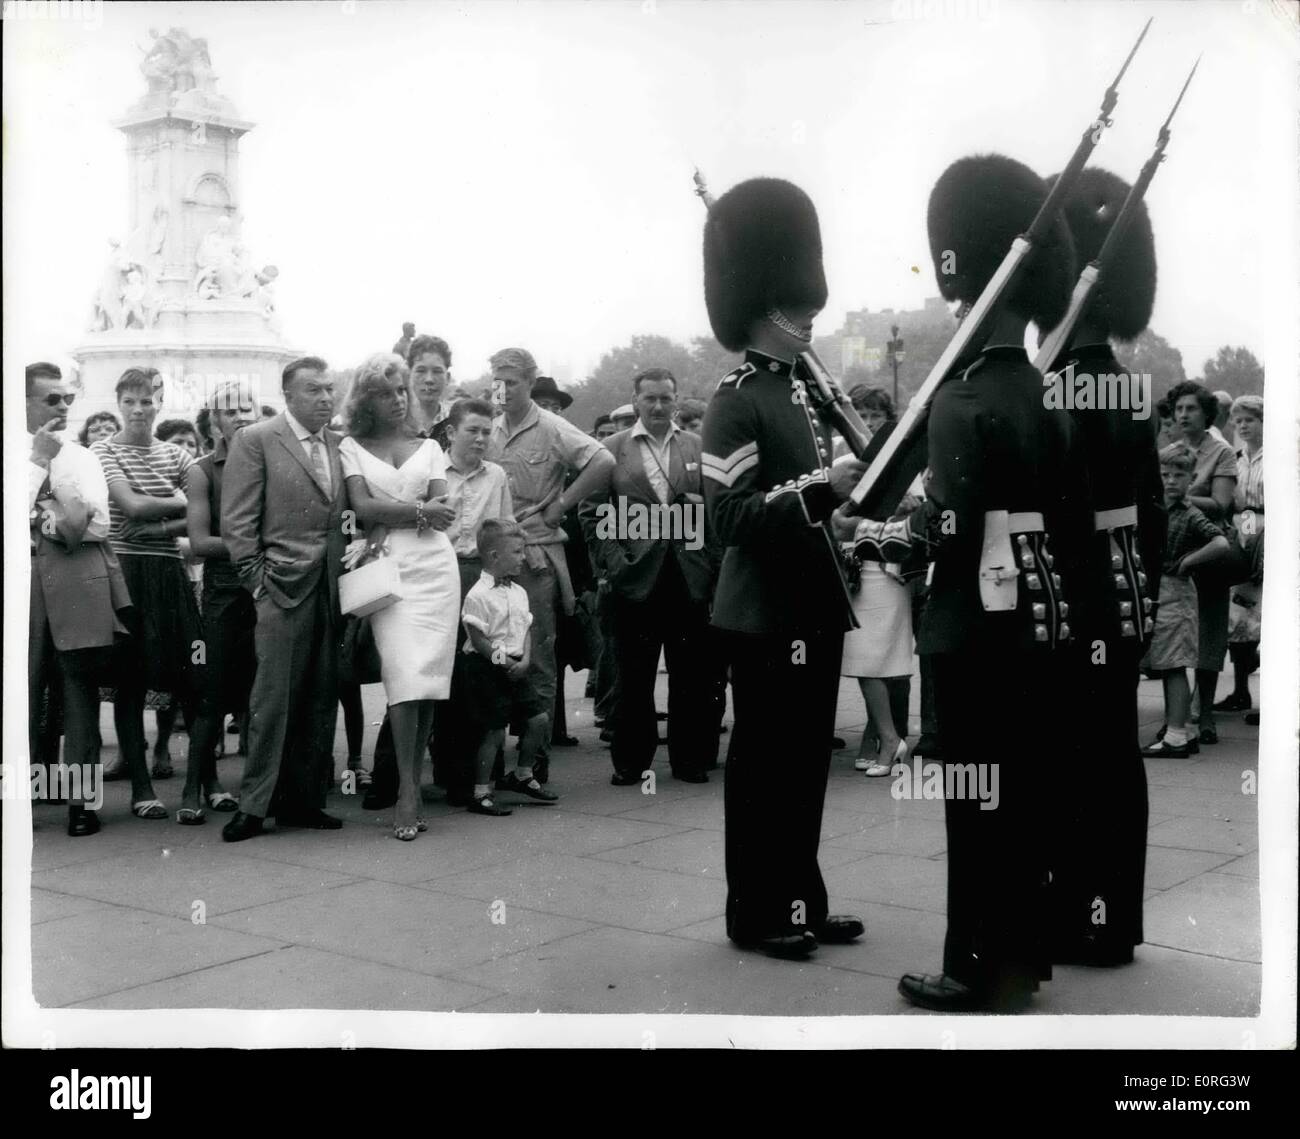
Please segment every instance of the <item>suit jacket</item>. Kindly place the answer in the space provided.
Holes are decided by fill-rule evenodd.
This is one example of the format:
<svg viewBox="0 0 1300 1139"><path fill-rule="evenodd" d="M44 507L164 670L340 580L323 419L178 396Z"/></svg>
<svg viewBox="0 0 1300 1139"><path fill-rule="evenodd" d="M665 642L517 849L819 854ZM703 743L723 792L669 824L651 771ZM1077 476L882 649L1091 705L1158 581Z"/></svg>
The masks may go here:
<svg viewBox="0 0 1300 1139"><path fill-rule="evenodd" d="M642 446L628 428L604 441L616 461L608 493L586 499L578 511L595 571L605 577L614 593L630 600L644 600L654 588L670 546L681 569L692 600L703 601L711 598L718 562L716 545L708 540L708 527L704 518L701 448L699 436L678 430L670 447L667 471L671 503L698 524L694 544L702 543L698 549L688 549L686 537L630 538L619 534L624 520L642 512L641 508L662 506L644 469ZM699 496L697 503L687 503L686 494Z"/></svg>
<svg viewBox="0 0 1300 1139"><path fill-rule="evenodd" d="M340 436L326 428L323 432L331 475L332 493L327 494L317 478L302 444L296 438L284 413L244 428L236 435L227 459L222 488L221 533L243 585L252 593L263 584L270 598L283 608L294 608L310 595L324 574L333 607L338 605L337 579L346 542L341 519L346 495L338 448Z"/></svg>
<svg viewBox="0 0 1300 1139"><path fill-rule="evenodd" d="M117 635L128 631L118 614L130 607L131 601L117 557L107 542L84 542L71 552L61 543L45 537L38 528L33 531L36 541L31 563L33 594L40 593L55 649L61 651L112 646Z"/></svg>

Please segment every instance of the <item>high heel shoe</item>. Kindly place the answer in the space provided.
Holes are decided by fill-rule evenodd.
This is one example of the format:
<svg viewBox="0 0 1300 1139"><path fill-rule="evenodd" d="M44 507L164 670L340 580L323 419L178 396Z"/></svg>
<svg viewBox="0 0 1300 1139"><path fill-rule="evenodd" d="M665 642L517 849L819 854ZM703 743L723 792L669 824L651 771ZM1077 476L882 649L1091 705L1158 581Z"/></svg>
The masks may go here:
<svg viewBox="0 0 1300 1139"><path fill-rule="evenodd" d="M890 763L884 762L883 758L879 757L866 769L865 776L876 778L889 776L892 772L894 766L904 763L908 757L908 747L906 739L901 738Z"/></svg>
<svg viewBox="0 0 1300 1139"><path fill-rule="evenodd" d="M880 742L878 738L874 742L874 748L875 756L867 754L860 754L855 758L854 769L857 771L867 772L871 767L880 763L878 758L880 747Z"/></svg>

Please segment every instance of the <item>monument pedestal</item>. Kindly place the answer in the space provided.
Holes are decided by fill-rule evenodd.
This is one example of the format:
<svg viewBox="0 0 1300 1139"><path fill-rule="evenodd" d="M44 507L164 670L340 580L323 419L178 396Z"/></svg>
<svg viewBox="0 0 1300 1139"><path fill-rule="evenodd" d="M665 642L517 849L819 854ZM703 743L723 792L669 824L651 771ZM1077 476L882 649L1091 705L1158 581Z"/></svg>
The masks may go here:
<svg viewBox="0 0 1300 1139"><path fill-rule="evenodd" d="M96 411L115 409L114 386L129 367L152 367L164 377L160 418L194 416L215 384L237 378L249 384L259 403L281 407L280 375L285 363L302 354L285 345L274 312L273 286L279 270L269 265L256 272L239 237L239 139L253 127L216 88L206 41L175 27L160 35L141 64L150 91L113 124L127 136L129 193L129 235L112 243L112 252L95 296L93 326L72 354L80 369L82 395L75 407L75 427Z"/></svg>

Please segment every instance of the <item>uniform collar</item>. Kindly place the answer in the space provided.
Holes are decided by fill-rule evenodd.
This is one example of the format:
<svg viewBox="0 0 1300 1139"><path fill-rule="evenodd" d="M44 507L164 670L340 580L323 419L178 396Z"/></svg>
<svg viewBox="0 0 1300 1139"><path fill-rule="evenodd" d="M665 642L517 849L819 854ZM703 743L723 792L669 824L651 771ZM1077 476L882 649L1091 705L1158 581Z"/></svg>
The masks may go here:
<svg viewBox="0 0 1300 1139"><path fill-rule="evenodd" d="M745 363L752 365L760 373L774 375L782 379L788 379L793 375L794 365L793 361L785 361L749 347L745 353Z"/></svg>
<svg viewBox="0 0 1300 1139"><path fill-rule="evenodd" d="M981 356L989 359L1020 362L1028 362L1028 356L1023 346L1007 344L991 344L984 347L981 352Z"/></svg>

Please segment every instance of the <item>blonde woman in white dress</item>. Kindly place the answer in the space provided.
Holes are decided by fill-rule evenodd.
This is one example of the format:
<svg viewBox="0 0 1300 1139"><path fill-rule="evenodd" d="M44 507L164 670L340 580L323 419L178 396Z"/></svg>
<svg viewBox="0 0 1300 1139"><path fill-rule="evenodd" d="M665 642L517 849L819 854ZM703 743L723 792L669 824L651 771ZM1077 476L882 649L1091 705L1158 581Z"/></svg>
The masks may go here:
<svg viewBox="0 0 1300 1139"><path fill-rule="evenodd" d="M449 698L461 599L456 553L445 533L456 512L443 501L446 494L444 455L437 443L421 436L414 422L408 366L395 354L370 356L357 371L346 403L344 421L348 435L339 448L351 508L366 533L365 557L384 554L396 560L401 578L401 600L369 617L381 663L381 675L388 703L398 769L399 787L394 819L394 836L408 842L427 827L419 815L420 766L433 721L434 701Z"/></svg>

